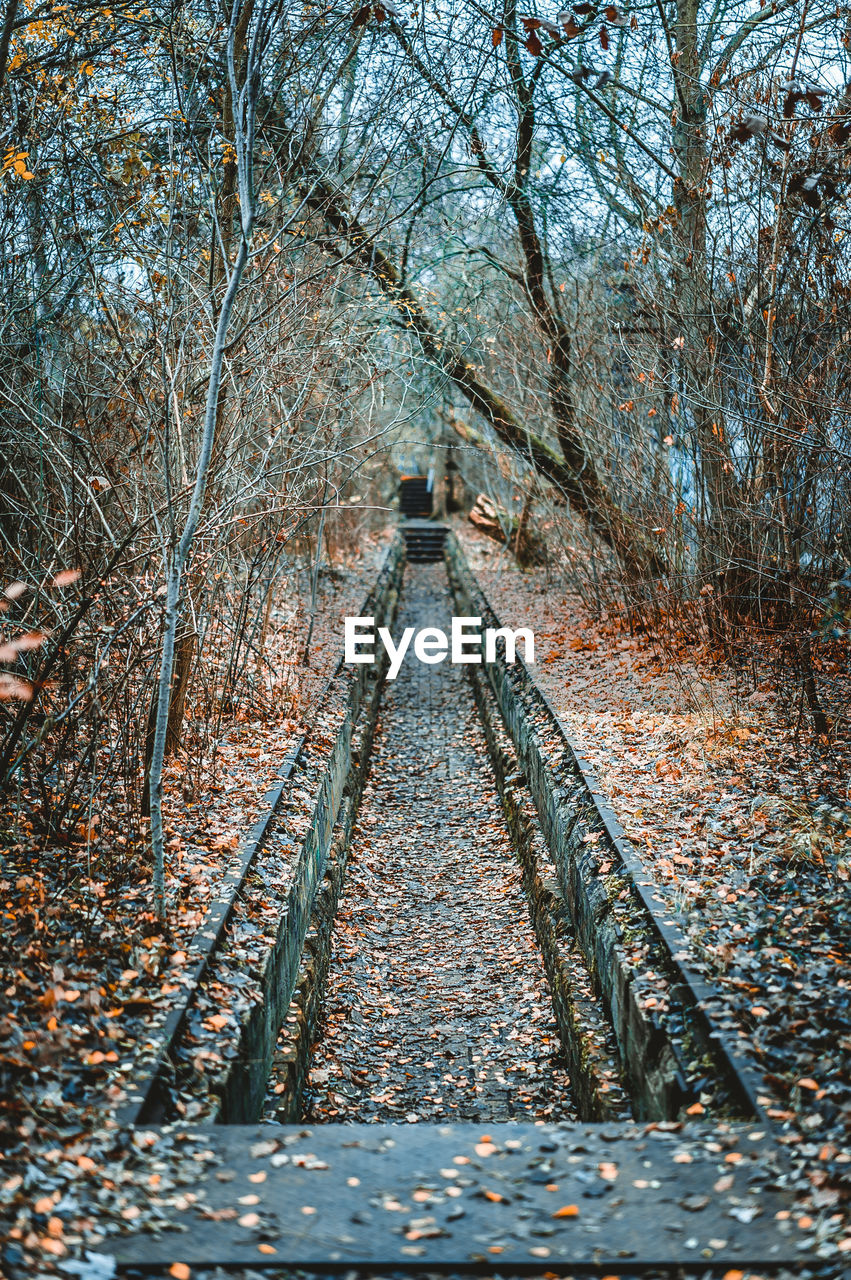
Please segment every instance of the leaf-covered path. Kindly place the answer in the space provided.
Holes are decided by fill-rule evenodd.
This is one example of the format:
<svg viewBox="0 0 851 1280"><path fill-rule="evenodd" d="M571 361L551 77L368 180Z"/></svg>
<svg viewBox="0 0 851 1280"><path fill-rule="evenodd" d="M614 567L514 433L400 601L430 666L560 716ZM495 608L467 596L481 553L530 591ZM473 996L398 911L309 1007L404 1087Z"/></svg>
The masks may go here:
<svg viewBox="0 0 851 1280"><path fill-rule="evenodd" d="M568 1119L574 1114L543 966L537 947L465 668L446 661L430 666L408 657L395 681L387 682L370 772L353 838L344 894L336 925L320 1042L313 1055L306 1119L365 1121ZM437 626L449 632L451 604L443 565L409 567L394 634L397 639L405 626Z"/></svg>

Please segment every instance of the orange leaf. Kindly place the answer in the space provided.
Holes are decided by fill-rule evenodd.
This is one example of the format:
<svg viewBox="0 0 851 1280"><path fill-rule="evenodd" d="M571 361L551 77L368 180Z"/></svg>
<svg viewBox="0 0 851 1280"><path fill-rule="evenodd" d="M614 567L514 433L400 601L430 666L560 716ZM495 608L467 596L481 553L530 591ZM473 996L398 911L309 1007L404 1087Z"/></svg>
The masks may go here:
<svg viewBox="0 0 851 1280"><path fill-rule="evenodd" d="M492 34L492 47L497 48L502 41L504 33L504 29L500 26L493 29Z"/></svg>
<svg viewBox="0 0 851 1280"><path fill-rule="evenodd" d="M571 1218L578 1217L580 1212L578 1206L571 1204L562 1207L551 1215L552 1217L557 1219L562 1218Z"/></svg>

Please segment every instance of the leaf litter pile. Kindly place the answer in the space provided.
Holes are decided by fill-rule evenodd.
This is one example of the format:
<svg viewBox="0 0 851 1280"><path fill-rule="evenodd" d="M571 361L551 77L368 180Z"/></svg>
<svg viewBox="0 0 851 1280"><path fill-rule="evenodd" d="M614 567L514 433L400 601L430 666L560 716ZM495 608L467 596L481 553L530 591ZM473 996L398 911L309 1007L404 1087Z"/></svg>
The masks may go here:
<svg viewBox="0 0 851 1280"><path fill-rule="evenodd" d="M475 531L461 525L457 531L478 581L504 625L534 625L536 644L535 680L550 699L565 728L591 764L632 845L660 887L691 945L690 964L716 984L728 1005L731 1029L740 1036L764 1081L763 1103L793 1156L810 1212L811 1243L827 1256L851 1256L851 1235L844 1212L851 1182L851 866L851 742L836 740L830 752L802 740L778 691L768 676L743 697L732 672L696 652L682 655L676 665L645 638L630 635L618 615L597 617L576 592L561 588L542 571L519 571L514 561Z"/></svg>
<svg viewBox="0 0 851 1280"><path fill-rule="evenodd" d="M307 1118L312 1121L390 1121L568 1119L574 1114L546 979L488 759L484 736L463 666L423 664L408 657L395 681L386 683L379 729L351 850L344 892L335 927L322 1037L312 1057ZM451 606L443 567L418 566L415 579L409 578L395 633L406 625L447 627Z"/></svg>
<svg viewBox="0 0 851 1280"><path fill-rule="evenodd" d="M85 844L42 849L36 862L25 814L16 817L17 844L3 852L4 927L0 943L3 1006L0 1015L0 1118L4 1171L0 1179L0 1237L11 1234L0 1250L0 1274L37 1274L37 1267L72 1255L85 1242L97 1246L105 1229L138 1227L147 1215L132 1199L134 1150L116 1130L114 1116L174 1004L182 995L194 937L206 910L295 740L309 727L308 765L288 795L287 825L297 833L312 808L307 775L319 774L330 740L315 721L315 699L341 655L342 618L358 609L373 580L382 548L368 544L363 560L320 584L309 666L295 671L294 617L280 611L267 652L284 666L287 694L298 684L299 699L282 698L279 715L253 715L246 708L222 717L222 734L204 771L202 789L191 796L182 789L186 766L179 755L167 771L164 788L169 819L168 920L160 929L152 912L149 855L125 841L101 853L103 875L94 857L87 868ZM230 1023L248 977L238 973L221 996L229 1008L206 1011ZM229 1050L219 1027L213 1036L220 1053L205 1062L211 1075ZM94 1193L99 1198L96 1215L83 1212L82 1204Z"/></svg>

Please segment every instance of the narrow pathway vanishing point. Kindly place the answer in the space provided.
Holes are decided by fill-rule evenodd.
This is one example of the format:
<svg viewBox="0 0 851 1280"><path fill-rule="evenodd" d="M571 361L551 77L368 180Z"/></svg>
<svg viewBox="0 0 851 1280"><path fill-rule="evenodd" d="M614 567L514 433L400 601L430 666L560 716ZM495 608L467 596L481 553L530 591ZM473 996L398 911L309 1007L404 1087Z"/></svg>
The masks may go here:
<svg viewBox="0 0 851 1280"><path fill-rule="evenodd" d="M337 918L319 1042L314 1051L305 1103L306 1121L564 1120L575 1117L543 964L537 946L465 666L423 664L408 655L396 680L386 683L370 770L352 842L343 896ZM394 634L406 627L439 626L448 632L453 609L443 564L408 567Z"/></svg>

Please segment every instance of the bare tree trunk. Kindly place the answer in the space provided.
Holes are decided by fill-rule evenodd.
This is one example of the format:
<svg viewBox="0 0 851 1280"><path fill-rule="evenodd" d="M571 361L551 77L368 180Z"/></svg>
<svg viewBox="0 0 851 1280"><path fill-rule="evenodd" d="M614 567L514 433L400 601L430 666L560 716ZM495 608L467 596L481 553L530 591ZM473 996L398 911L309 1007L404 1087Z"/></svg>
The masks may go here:
<svg viewBox="0 0 851 1280"><path fill-rule="evenodd" d="M259 678L261 672L270 626L272 611L275 599L276 578L273 572L267 581L265 601L263 608L262 622L258 642L256 660L256 670Z"/></svg>
<svg viewBox="0 0 851 1280"><path fill-rule="evenodd" d="M310 648L315 625L319 571L321 559L323 538L325 526L327 491L327 478L321 506L314 561L311 576L309 619L308 628L302 655L301 665L306 667L310 666Z"/></svg>
<svg viewBox="0 0 851 1280"><path fill-rule="evenodd" d="M529 558L529 549L527 545L527 530L536 488L536 480L533 474L525 495L515 534L514 547L514 554L520 563L526 563Z"/></svg>
<svg viewBox="0 0 851 1280"><path fill-rule="evenodd" d="M746 557L741 544L741 496L728 440L722 400L716 377L717 334L713 323L712 282L707 250L707 210L708 164L706 91L701 78L702 66L699 0L679 0L672 28L665 28L669 43L675 50L672 66L675 94L673 140L678 176L673 185L673 203L678 215L673 232L675 293L683 341L683 361L689 410L699 448L699 467L708 502L708 521L700 551L708 572L721 574L722 583L733 589Z"/></svg>
<svg viewBox="0 0 851 1280"><path fill-rule="evenodd" d="M247 30L246 8L251 13L251 5L240 11L235 5L231 13L227 44L228 91L230 104L239 103L239 120L234 123L235 172L239 203L240 234L239 245L216 320L209 372L200 452L187 516L178 544L171 550L168 566L161 663L158 683L157 706L149 778L154 904L159 919L165 918L165 838L162 797L163 766L166 750L183 578L202 511L216 437L223 364L232 313L249 257L249 245L254 226L255 196L253 185L253 155L258 64L240 67ZM254 44L247 63L263 54Z"/></svg>
<svg viewBox="0 0 851 1280"><path fill-rule="evenodd" d="M223 361L230 320L239 287L248 259L248 237L251 225L250 212L217 322L212 352L200 455L189 510L178 545L173 551L168 571L162 654L158 685L157 709L149 778L151 821L151 839L154 858L154 904L158 917L163 919L165 911L165 839L162 804L162 772L165 757L177 633L180 619L180 604L183 575L200 518L214 441Z"/></svg>
<svg viewBox="0 0 851 1280"><path fill-rule="evenodd" d="M186 695L191 673L196 641L196 631L190 620L184 618L178 631L175 644L175 667L172 682L167 725L165 751L166 757L175 754L180 747Z"/></svg>
<svg viewBox="0 0 851 1280"><path fill-rule="evenodd" d="M18 4L18 0L7 0L6 12L0 37L0 91L2 91L8 62L11 34L14 27Z"/></svg>

